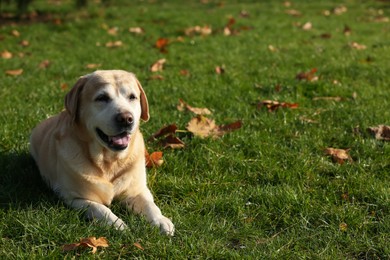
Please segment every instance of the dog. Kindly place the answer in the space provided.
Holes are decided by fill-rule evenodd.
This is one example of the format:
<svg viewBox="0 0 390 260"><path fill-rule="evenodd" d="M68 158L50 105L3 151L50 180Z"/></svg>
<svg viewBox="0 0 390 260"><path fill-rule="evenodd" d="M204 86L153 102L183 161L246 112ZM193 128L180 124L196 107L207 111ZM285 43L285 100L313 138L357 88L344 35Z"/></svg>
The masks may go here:
<svg viewBox="0 0 390 260"><path fill-rule="evenodd" d="M140 121L149 121L149 110L147 98L141 85L133 73L120 70L99 70L81 77L65 96L65 110L58 114L43 121L32 130L30 141L30 152L36 163L43 178L56 193L72 208L84 210L88 218L100 220L120 230L127 229L127 225L108 208L115 198L136 213L144 215L149 222L160 228L161 232L168 235L174 235L174 226L170 219L162 215L161 211L154 202L153 196L147 186L145 162L145 149L144 140L139 128Z"/></svg>

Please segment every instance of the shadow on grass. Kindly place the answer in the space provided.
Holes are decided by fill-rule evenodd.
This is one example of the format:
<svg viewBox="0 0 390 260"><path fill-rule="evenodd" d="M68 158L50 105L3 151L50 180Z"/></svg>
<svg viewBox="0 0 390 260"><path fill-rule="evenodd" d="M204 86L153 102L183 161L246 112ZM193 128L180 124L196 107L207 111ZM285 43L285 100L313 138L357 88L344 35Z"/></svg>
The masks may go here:
<svg viewBox="0 0 390 260"><path fill-rule="evenodd" d="M53 193L46 185L40 176L39 171L32 157L27 153L0 153L0 165L1 169L0 174L0 209L13 208L24 208L33 205L37 205L43 200L54 205L59 201Z"/></svg>

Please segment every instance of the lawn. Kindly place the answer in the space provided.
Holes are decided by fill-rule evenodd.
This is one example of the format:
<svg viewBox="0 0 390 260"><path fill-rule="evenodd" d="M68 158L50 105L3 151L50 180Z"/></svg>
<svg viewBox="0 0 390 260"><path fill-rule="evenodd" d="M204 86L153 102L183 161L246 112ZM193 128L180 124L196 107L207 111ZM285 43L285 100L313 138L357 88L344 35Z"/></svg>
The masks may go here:
<svg viewBox="0 0 390 260"><path fill-rule="evenodd" d="M366 128L390 124L390 3L386 1L345 0L341 1L206 1L109 1L106 5L93 0L86 8L76 9L73 1L51 1L35 0L29 7L29 14L19 19L15 19L13 6L2 3L0 22L0 236L0 259L74 258L123 259L302 259L390 259L390 142L376 139ZM172 219L176 227L175 237L164 237L143 218L128 212L115 203L111 207L130 227L129 231L121 232L84 219L81 213L70 209L45 186L28 151L29 133L38 122L62 110L64 97L79 77L97 69L122 69L134 72L143 86L149 100L151 120L141 126L146 139L165 125L174 124L178 127L177 135L186 145L180 149L163 148L158 141L147 141L149 152L162 151L164 163L148 170L149 185L163 213ZM242 127L216 138L201 138L185 129L195 113L176 109L180 98L193 107L209 109L213 114L204 116L215 121L217 125L226 125L240 120ZM99 248L93 256L89 248L63 252L62 246L91 236L107 238L109 247ZM345 160L335 160L324 152L326 148L345 149L350 157ZM151 66L161 59L167 60L159 71L151 72Z"/></svg>

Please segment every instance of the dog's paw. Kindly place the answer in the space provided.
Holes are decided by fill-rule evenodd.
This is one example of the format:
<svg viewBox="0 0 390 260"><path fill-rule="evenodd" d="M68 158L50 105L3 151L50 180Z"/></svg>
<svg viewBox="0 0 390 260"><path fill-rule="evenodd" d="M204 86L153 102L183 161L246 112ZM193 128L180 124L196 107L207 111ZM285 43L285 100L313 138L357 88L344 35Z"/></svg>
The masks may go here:
<svg viewBox="0 0 390 260"><path fill-rule="evenodd" d="M128 228L128 227L120 218L116 218L118 219L114 222L113 223L113 227L114 225L115 229L122 231Z"/></svg>
<svg viewBox="0 0 390 260"><path fill-rule="evenodd" d="M153 220L152 224L160 228L161 233L162 233L169 236L173 236L175 230L174 225L170 219L164 216L161 216L160 218Z"/></svg>

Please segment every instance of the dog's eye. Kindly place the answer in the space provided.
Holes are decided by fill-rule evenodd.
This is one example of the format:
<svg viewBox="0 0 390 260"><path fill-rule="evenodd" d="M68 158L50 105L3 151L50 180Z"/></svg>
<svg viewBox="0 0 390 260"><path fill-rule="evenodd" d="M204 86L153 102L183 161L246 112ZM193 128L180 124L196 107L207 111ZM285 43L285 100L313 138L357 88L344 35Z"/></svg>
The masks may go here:
<svg viewBox="0 0 390 260"><path fill-rule="evenodd" d="M136 98L137 97L133 94L130 94L128 98L130 99L128 100L135 100Z"/></svg>
<svg viewBox="0 0 390 260"><path fill-rule="evenodd" d="M106 94L102 94L98 96L95 98L95 101L100 102L108 102L110 101L110 97Z"/></svg>

